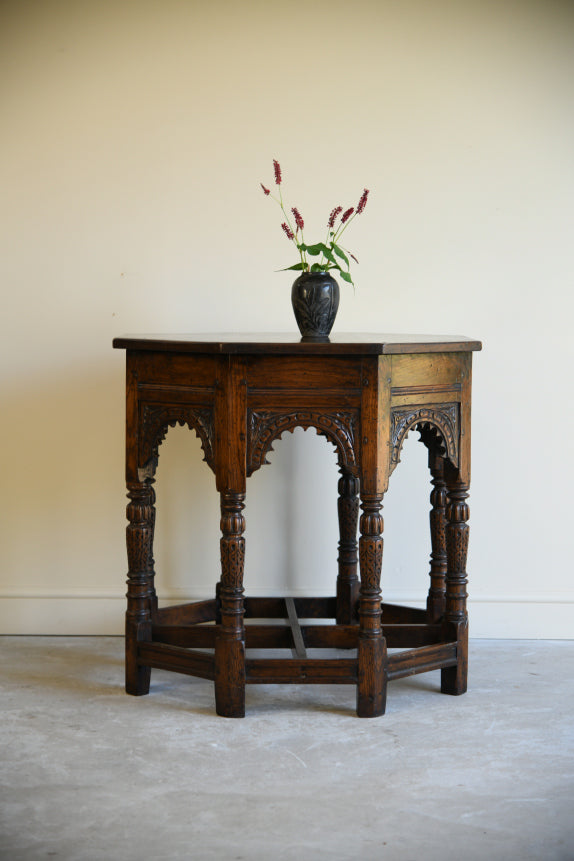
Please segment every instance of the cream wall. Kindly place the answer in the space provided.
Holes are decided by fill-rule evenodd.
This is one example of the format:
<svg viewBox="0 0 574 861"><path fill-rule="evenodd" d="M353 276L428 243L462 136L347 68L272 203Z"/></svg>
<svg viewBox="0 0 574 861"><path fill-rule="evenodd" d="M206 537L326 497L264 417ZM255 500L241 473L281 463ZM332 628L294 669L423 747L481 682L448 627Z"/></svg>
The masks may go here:
<svg viewBox="0 0 574 861"><path fill-rule="evenodd" d="M286 193L320 234L332 205L355 203L364 186L372 189L369 205L348 241L362 263L356 270L357 292L344 288L337 330L464 334L484 340L484 352L475 356L472 529L469 565L473 636L572 637L574 628L569 512L572 476L572 336L574 153L574 9L571 3L461 0L234 2L5 0L0 7L0 236L2 431L0 627L4 633L107 633L121 631L124 605L123 354L110 349L113 335L157 331L293 331L289 273L274 272L293 261L276 212L258 185L272 180L271 158L283 164ZM247 588L252 592L331 593L336 560L335 455L325 439L298 430L277 443L271 465L253 476L247 494ZM178 427L163 444L158 475L158 583L168 601L211 593L218 571L218 500L196 437ZM385 503L386 539L383 582L386 599L424 601L428 566L428 485L424 450L412 436Z"/></svg>

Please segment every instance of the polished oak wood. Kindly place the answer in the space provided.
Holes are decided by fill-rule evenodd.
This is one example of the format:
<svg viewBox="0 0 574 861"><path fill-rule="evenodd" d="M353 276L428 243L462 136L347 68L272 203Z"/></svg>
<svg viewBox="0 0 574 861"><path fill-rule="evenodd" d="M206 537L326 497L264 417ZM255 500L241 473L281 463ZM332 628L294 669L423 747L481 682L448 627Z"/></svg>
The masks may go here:
<svg viewBox="0 0 574 861"><path fill-rule="evenodd" d="M468 618L466 604L470 461L471 357L481 342L461 337L402 335L341 335L323 343L303 343L289 335L231 335L155 335L116 338L113 346L127 351L126 444L128 587L126 622L126 691L134 695L148 694L152 667L214 680L216 713L230 717L244 716L246 683L353 684L357 689L357 715L371 718L385 713L387 681L440 668L443 693L464 694L467 683ZM339 549L334 598L253 598L244 595L246 479L263 465L274 440L297 426L314 428L336 447L339 470L338 491ZM213 472L221 503L221 574L211 600L158 609L154 578L155 477L161 442L174 424L186 425L199 436L206 461ZM415 428L427 450L432 481L430 585L426 611L382 603L383 499L407 434ZM283 649L286 657L253 657L251 649ZM330 659L309 654L311 649L338 650ZM315 619L330 619L331 624L312 624Z"/></svg>
<svg viewBox="0 0 574 861"><path fill-rule="evenodd" d="M451 337L438 335L345 334L331 335L327 341L303 343L298 336L282 333L234 334L217 333L213 334L168 334L116 337L112 345L117 348L173 352L218 354L283 355L374 355L385 354L472 351L481 349L481 342L463 336Z"/></svg>

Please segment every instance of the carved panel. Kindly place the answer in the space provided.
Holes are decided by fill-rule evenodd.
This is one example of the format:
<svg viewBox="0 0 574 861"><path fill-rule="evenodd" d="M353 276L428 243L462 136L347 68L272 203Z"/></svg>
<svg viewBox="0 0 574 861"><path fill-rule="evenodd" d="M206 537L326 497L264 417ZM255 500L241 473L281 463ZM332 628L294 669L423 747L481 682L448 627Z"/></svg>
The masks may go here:
<svg viewBox="0 0 574 861"><path fill-rule="evenodd" d="M348 497L341 496L338 500L338 515L340 538L339 545L341 553L348 552L353 553L356 549L356 539L359 511L359 503L358 498Z"/></svg>
<svg viewBox="0 0 574 861"><path fill-rule="evenodd" d="M140 481L153 476L157 467L159 452L159 447L165 438L169 428L178 425L186 425L195 431L201 442L205 460L212 470L214 470L214 431L213 408L209 407L182 405L173 404L169 405L156 405L144 403L141 407L140 434L139 444L140 462L144 465L139 471Z"/></svg>
<svg viewBox="0 0 574 861"><path fill-rule="evenodd" d="M390 466L391 472L400 461L400 453L405 439L410 430L415 426L421 433L421 440L428 446L438 446L449 459L454 466L459 467L459 446L460 428L459 403L449 403L434 405L416 405L391 409L391 461Z"/></svg>
<svg viewBox="0 0 574 861"><path fill-rule="evenodd" d="M376 538L361 536L359 543L361 588L361 595L365 597L373 596L377 597L380 596L380 579L382 566L383 548L383 539L380 537Z"/></svg>
<svg viewBox="0 0 574 861"><path fill-rule="evenodd" d="M126 513L128 521L127 532L127 548L130 573L137 576L141 572L153 572L154 566L152 550L155 516L155 492L150 483L143 485L130 485L128 494L129 500Z"/></svg>
<svg viewBox="0 0 574 861"><path fill-rule="evenodd" d="M469 526L465 523L460 524L449 524L448 529L447 551L448 565L448 572L450 579L454 579L456 575L464 579L465 573L469 539Z"/></svg>
<svg viewBox="0 0 574 861"><path fill-rule="evenodd" d="M299 410L287 413L281 412L248 410L248 431L247 474L250 475L267 462L266 455L272 448L272 443L286 431L292 432L295 427L314 427L317 433L326 437L334 444L338 452L339 463L355 474L358 470L358 458L355 451L355 444L358 425L358 410L340 411L329 413Z"/></svg>
<svg viewBox="0 0 574 861"><path fill-rule="evenodd" d="M235 596L237 590L242 590L245 555L245 542L243 538L222 538L220 543L221 557L221 565L222 571L221 580L223 592L231 587L233 596Z"/></svg>

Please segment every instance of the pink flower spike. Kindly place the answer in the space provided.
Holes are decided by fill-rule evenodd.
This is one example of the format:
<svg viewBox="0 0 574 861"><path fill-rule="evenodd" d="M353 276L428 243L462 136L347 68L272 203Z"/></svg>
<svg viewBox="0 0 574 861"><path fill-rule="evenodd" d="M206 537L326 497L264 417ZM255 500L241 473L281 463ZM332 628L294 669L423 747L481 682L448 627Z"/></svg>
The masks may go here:
<svg viewBox="0 0 574 861"><path fill-rule="evenodd" d="M359 262L355 255L350 252L349 253L350 257L358 264L359 264Z"/></svg>
<svg viewBox="0 0 574 861"><path fill-rule="evenodd" d="M297 208L293 206L292 211L296 225L298 230L303 230L304 226L304 221Z"/></svg>
<svg viewBox="0 0 574 861"><path fill-rule="evenodd" d="M268 196L270 193L270 189L266 188L263 184L264 183L260 183L261 186L265 195Z"/></svg>
<svg viewBox="0 0 574 861"><path fill-rule="evenodd" d="M363 193L357 206L357 215L363 212L365 208L367 201L369 190L368 189L364 189Z"/></svg>
<svg viewBox="0 0 574 861"><path fill-rule="evenodd" d="M281 168L279 163L278 161L274 159L273 161L275 178L275 183L280 186L282 179Z"/></svg>
<svg viewBox="0 0 574 861"><path fill-rule="evenodd" d="M342 211L342 206L337 206L339 207L334 208L331 213L329 217L328 224L328 228L333 228L337 217Z"/></svg>
<svg viewBox="0 0 574 861"><path fill-rule="evenodd" d="M293 233L287 224L284 221L281 226L288 238L288 239L292 240L295 238Z"/></svg>
<svg viewBox="0 0 574 861"><path fill-rule="evenodd" d="M353 213L354 211L354 207L350 207L350 208L346 210L343 214L341 218L341 224L345 224Z"/></svg>

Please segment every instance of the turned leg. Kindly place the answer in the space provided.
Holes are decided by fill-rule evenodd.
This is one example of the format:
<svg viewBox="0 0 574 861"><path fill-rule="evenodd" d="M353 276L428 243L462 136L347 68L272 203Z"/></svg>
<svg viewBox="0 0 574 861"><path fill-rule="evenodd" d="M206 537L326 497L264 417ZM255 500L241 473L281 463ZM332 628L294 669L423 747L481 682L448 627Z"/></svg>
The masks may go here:
<svg viewBox="0 0 574 861"><path fill-rule="evenodd" d="M445 582L447 567L446 540L446 514L447 492L444 476L444 458L433 449L429 449L429 466L432 477L433 489L430 496L431 507L430 516L431 547L430 568L430 586L427 601L427 612L430 623L437 622L444 616L446 599L445 594Z"/></svg>
<svg viewBox="0 0 574 861"><path fill-rule="evenodd" d="M216 710L218 715L229 717L243 717L245 713L245 643L243 593L243 577L245 544L243 536L245 521L242 513L244 506L244 494L225 492L221 494L221 579L218 589L221 618L215 648L215 688Z"/></svg>
<svg viewBox="0 0 574 861"><path fill-rule="evenodd" d="M380 580L383 550L383 519L380 513L382 496L365 496L361 494L362 513L360 523L361 534L359 544L361 584L359 610L360 624L358 650L357 714L361 717L374 717L384 714L386 702L386 643L382 635L381 618L381 599Z"/></svg>
<svg viewBox="0 0 574 861"><path fill-rule="evenodd" d="M336 616L337 624L354 624L357 620L357 608L359 593L359 580L357 572L357 532L359 509L358 493L359 489L359 479L341 465L340 469L341 477L338 483L338 499L339 541Z"/></svg>
<svg viewBox="0 0 574 861"><path fill-rule="evenodd" d="M126 692L133 695L143 695L149 692L151 668L138 665L137 656L138 642L151 640L151 623L156 604L154 584L153 538L155 518L155 496L151 478L143 482L128 483L128 494L129 502L127 508L128 525L126 530L128 561L129 566L125 636L126 646Z"/></svg>
<svg viewBox="0 0 574 861"><path fill-rule="evenodd" d="M447 474L448 499L446 513L447 522L446 531L447 559L445 624L456 627L458 646L457 653L458 659L456 667L445 668L441 672L441 689L443 693L457 695L465 693L467 688L468 646L468 619L466 605L467 594L466 589L467 582L466 563L469 535L469 528L467 522L469 515L469 508L466 502L468 495L468 486L462 483L456 470L449 466Z"/></svg>

